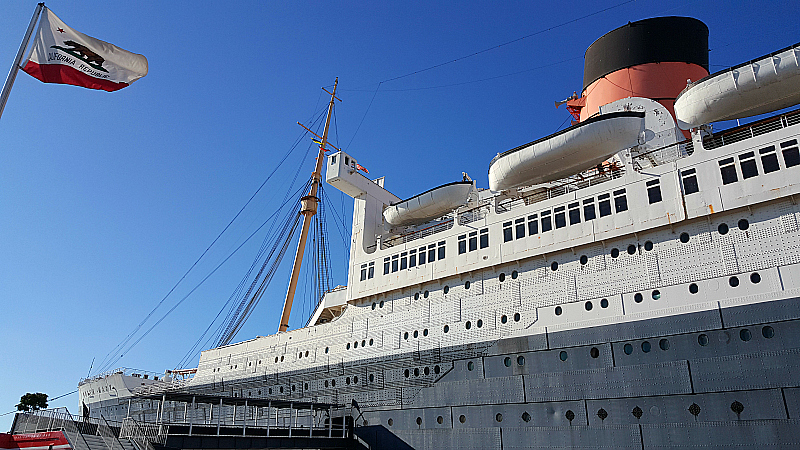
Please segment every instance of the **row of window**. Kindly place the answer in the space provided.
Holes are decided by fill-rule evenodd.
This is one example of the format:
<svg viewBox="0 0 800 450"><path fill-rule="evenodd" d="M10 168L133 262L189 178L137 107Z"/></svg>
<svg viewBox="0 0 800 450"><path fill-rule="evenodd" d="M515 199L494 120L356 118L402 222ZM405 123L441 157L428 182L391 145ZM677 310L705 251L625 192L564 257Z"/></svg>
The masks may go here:
<svg viewBox="0 0 800 450"><path fill-rule="evenodd" d="M421 266L427 263L431 263L437 260L443 260L446 256L446 244L444 240L440 242L431 244L427 246L423 246L418 249L412 249L397 255L384 258L384 275L417 266Z"/></svg>
<svg viewBox="0 0 800 450"><path fill-rule="evenodd" d="M478 231L473 231L463 235L458 236L458 254L463 254L468 252L476 251L479 247L482 249L489 247L489 239L488 228L485 228ZM477 235L480 231L480 237Z"/></svg>
<svg viewBox="0 0 800 450"><path fill-rule="evenodd" d="M426 376L430 375L431 369L427 366L423 368L422 373ZM420 376L421 372L419 368L413 368L413 374L416 378ZM409 379L412 373L410 369L404 369L404 377ZM440 365L435 365L433 371L437 376L441 371Z"/></svg>

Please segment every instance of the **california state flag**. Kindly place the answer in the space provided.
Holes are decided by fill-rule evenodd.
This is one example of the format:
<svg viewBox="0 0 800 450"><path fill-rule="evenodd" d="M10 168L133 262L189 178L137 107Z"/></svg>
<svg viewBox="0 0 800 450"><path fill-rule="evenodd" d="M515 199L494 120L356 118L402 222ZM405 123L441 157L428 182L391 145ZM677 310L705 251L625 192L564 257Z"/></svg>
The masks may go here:
<svg viewBox="0 0 800 450"><path fill-rule="evenodd" d="M45 7L29 59L22 69L32 76L46 83L70 84L98 90L115 91L127 86L136 80L146 75L148 71L147 59L142 55L129 52L106 42L91 37L70 28L51 11Z"/></svg>

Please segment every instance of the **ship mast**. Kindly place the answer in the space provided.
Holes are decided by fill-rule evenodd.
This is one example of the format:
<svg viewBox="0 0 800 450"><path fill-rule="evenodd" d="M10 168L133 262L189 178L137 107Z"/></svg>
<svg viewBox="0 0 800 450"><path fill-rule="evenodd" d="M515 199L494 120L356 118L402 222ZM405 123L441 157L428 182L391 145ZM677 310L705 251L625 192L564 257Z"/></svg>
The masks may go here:
<svg viewBox="0 0 800 450"><path fill-rule="evenodd" d="M328 132L333 108L334 104L334 100L342 101L335 96L336 90L338 83L338 77L336 77L332 93L322 88L331 95L331 99L329 103L324 131L319 146L319 152L316 161L315 171L312 174L311 187L308 195L301 198L301 209L300 213L304 216L300 239L299 240L290 281L283 309L278 331L285 332L288 328L288 322L296 289L305 247L309 229L312 218L317 212L317 206L319 199L317 196L318 189L321 182L321 171L326 149ZM301 124L305 129L309 129Z"/></svg>

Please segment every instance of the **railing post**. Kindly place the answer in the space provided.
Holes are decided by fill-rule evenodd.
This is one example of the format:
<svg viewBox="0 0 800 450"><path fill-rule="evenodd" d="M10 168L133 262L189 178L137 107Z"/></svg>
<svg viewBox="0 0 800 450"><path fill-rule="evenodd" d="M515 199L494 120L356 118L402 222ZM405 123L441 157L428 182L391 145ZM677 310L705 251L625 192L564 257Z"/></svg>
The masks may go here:
<svg viewBox="0 0 800 450"><path fill-rule="evenodd" d="M242 435L245 436L246 434L246 426L247 418L248 406L247 399L245 399L244 407L244 411L243 416L244 414L243 421L243 430Z"/></svg>
<svg viewBox="0 0 800 450"><path fill-rule="evenodd" d="M328 409L329 416L328 435L329 438L333 437L332 436L332 425L333 421L332 412L332 406L329 406L329 411Z"/></svg>
<svg viewBox="0 0 800 450"><path fill-rule="evenodd" d="M290 439L292 436L292 424L293 426L292 417L293 403L290 403L289 408L289 433L288 435Z"/></svg>
<svg viewBox="0 0 800 450"><path fill-rule="evenodd" d="M222 411L223 400L221 396L220 398L219 409L217 423L217 436L221 435L220 434L221 421Z"/></svg>
<svg viewBox="0 0 800 450"><path fill-rule="evenodd" d="M267 431L266 436L269 437L270 435L270 426L271 406L271 399L268 403L267 414Z"/></svg>
<svg viewBox="0 0 800 450"><path fill-rule="evenodd" d="M311 403L310 406L309 425L309 436L313 438L313 430L314 420L313 414L314 410L313 409L313 403Z"/></svg>
<svg viewBox="0 0 800 450"><path fill-rule="evenodd" d="M189 431L188 435L192 437L193 420L196 406L195 405L195 396L193 396L192 399L192 410L191 408L192 413L192 417L189 421Z"/></svg>

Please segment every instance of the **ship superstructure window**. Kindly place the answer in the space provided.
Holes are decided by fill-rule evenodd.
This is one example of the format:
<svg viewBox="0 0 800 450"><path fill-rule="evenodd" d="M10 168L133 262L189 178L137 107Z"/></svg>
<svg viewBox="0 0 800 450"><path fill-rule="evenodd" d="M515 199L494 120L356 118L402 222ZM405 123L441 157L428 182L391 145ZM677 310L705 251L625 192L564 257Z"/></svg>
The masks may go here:
<svg viewBox="0 0 800 450"><path fill-rule="evenodd" d="M418 256L418 265L422 265L426 264L426 247L424 246L419 249Z"/></svg>
<svg viewBox="0 0 800 450"><path fill-rule="evenodd" d="M466 235L460 235L458 238L458 254L462 254L466 253L467 249L467 246Z"/></svg>
<svg viewBox="0 0 800 450"><path fill-rule="evenodd" d="M409 251L409 260L408 264L409 268L414 267L416 266L417 260L417 253L416 255L417 249L413 249Z"/></svg>
<svg viewBox="0 0 800 450"><path fill-rule="evenodd" d="M520 239L525 237L525 219L524 217L515 220L515 229L516 239Z"/></svg>
<svg viewBox="0 0 800 450"><path fill-rule="evenodd" d="M391 272L393 273L398 271L399 269L399 255L394 255L392 256L391 265Z"/></svg>
<svg viewBox="0 0 800 450"><path fill-rule="evenodd" d="M604 217L610 215L611 215L611 211L610 194L603 194L598 196L598 205L599 209L600 217Z"/></svg>
<svg viewBox="0 0 800 450"><path fill-rule="evenodd" d="M648 198L650 204L657 203L662 201L662 195L660 187L660 181L657 179L651 180L646 182Z"/></svg>
<svg viewBox="0 0 800 450"><path fill-rule="evenodd" d="M485 228L480 230L480 247L481 249L490 247L489 246L489 228Z"/></svg>
<svg viewBox="0 0 800 450"><path fill-rule="evenodd" d="M614 196L615 212L618 213L628 210L628 207L626 195L625 196L626 191L625 189L621 189L613 192Z"/></svg>
<svg viewBox="0 0 800 450"><path fill-rule="evenodd" d="M584 220L587 221L592 220L596 218L596 213L594 201L594 198L591 198L583 200Z"/></svg>
<svg viewBox="0 0 800 450"><path fill-rule="evenodd" d="M731 157L719 161L720 170L722 181L724 185L730 184L738 181L734 159L735 158Z"/></svg>
<svg viewBox="0 0 800 450"><path fill-rule="evenodd" d="M786 168L795 166L800 165L800 153L798 149L798 143L796 139L791 140L780 144L782 151Z"/></svg>
<svg viewBox="0 0 800 450"><path fill-rule="evenodd" d="M386 275L390 273L390 257L386 257L385 259L384 257L384 272L383 270L384 275Z"/></svg>
<svg viewBox="0 0 800 450"><path fill-rule="evenodd" d="M562 228L566 226L566 220L565 207L561 206L554 209L555 215L555 226L558 230L558 228Z"/></svg>
<svg viewBox="0 0 800 450"><path fill-rule="evenodd" d="M753 151L744 153L738 156L742 172L743 179L747 179L753 177L758 176L758 171L755 158L755 155Z"/></svg>
<svg viewBox="0 0 800 450"><path fill-rule="evenodd" d="M436 259L436 244L432 244L428 245L428 262L434 262Z"/></svg>
<svg viewBox="0 0 800 450"><path fill-rule="evenodd" d="M576 224L581 222L580 213L579 202L575 202L568 205L569 211L569 221L570 225Z"/></svg>
<svg viewBox="0 0 800 450"><path fill-rule="evenodd" d="M512 222L510 221L508 222L503 223L503 238L504 242L508 242L514 239L513 238Z"/></svg>
<svg viewBox="0 0 800 450"><path fill-rule="evenodd" d="M538 214L528 215L528 234L530 235L534 235L538 234Z"/></svg>
<svg viewBox="0 0 800 450"><path fill-rule="evenodd" d="M684 194L687 195L694 193L699 192L699 188L696 173L696 169L692 168L693 169L688 169L681 172L682 181L683 181Z"/></svg>
<svg viewBox="0 0 800 450"><path fill-rule="evenodd" d="M407 257L408 253L409 252L402 252L400 256L400 270L402 270L407 269L408 265Z"/></svg>
<svg viewBox="0 0 800 450"><path fill-rule="evenodd" d="M469 251L471 252L477 250L478 246L478 231L474 231L469 233Z"/></svg>
<svg viewBox="0 0 800 450"><path fill-rule="evenodd" d="M370 279L374 278L374 271L375 273L374 267L375 263L374 262L370 262L368 265L368 269L367 278Z"/></svg>
<svg viewBox="0 0 800 450"><path fill-rule="evenodd" d="M446 256L445 249L446 249L445 245L445 241L440 241L442 242L439 242L437 247L438 253L438 258L439 260L443 260Z"/></svg>
<svg viewBox="0 0 800 450"><path fill-rule="evenodd" d="M780 168L777 156L774 145L759 150L759 153L762 164L763 169L765 174L780 170Z"/></svg>
<svg viewBox="0 0 800 450"><path fill-rule="evenodd" d="M541 230L543 233L552 230L552 224L551 211L547 210L549 211L545 211L541 212Z"/></svg>
<svg viewBox="0 0 800 450"><path fill-rule="evenodd" d="M360 281L365 281L367 276L367 264L362 264L361 266L360 277Z"/></svg>

